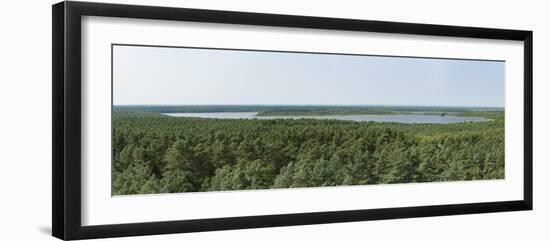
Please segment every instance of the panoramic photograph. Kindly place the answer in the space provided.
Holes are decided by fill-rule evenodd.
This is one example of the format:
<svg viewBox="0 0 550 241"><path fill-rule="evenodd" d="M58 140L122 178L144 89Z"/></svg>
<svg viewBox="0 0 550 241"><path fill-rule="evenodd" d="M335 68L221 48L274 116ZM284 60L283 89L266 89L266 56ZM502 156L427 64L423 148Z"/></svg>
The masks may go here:
<svg viewBox="0 0 550 241"><path fill-rule="evenodd" d="M496 60L478 60L385 56L227 49L125 45L112 45L112 195L124 195L293 188L488 180L504 179L504 144L505 62Z"/></svg>

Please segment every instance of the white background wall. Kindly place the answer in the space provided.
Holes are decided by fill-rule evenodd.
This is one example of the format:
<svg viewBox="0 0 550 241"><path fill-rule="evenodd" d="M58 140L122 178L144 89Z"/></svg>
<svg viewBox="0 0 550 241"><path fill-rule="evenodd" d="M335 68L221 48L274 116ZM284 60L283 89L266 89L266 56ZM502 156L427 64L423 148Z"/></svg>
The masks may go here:
<svg viewBox="0 0 550 241"><path fill-rule="evenodd" d="M350 0L327 1L313 0L171 0L152 1L159 4L171 4L193 8L198 8L351 18L456 25L534 30L534 113L534 211L393 220L229 231L123 238L118 240L287 240L333 240L337 239L360 240L544 240L550 240L550 187L550 163L548 159L546 138L550 133L550 115L545 103L550 101L549 87L550 71L547 64L550 54L550 26L546 1L472 1L468 0L452 1L428 0L403 1L391 0L380 1ZM0 240L54 240L49 234L51 227L51 6L55 1L33 0L4 2L0 11L0 107ZM148 3L148 0L118 0L123 3Z"/></svg>

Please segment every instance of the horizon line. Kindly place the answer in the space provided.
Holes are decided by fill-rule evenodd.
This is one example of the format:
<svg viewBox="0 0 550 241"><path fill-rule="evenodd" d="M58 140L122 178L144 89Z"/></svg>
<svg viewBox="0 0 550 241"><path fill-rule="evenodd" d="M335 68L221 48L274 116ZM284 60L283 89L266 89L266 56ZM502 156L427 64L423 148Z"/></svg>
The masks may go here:
<svg viewBox="0 0 550 241"><path fill-rule="evenodd" d="M380 107L437 107L468 108L505 108L505 106L487 106L465 105L421 105L423 104L415 105L403 105L381 104L112 104L113 108L115 106L303 106L340 107L371 107L375 106Z"/></svg>

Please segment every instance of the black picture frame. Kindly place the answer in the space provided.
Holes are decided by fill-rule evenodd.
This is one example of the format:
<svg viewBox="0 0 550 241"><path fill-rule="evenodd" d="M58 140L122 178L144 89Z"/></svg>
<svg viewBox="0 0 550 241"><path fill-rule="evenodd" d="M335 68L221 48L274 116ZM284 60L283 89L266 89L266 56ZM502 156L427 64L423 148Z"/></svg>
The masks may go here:
<svg viewBox="0 0 550 241"><path fill-rule="evenodd" d="M298 225L420 217L527 210L533 209L532 174L532 111L533 35L532 31L498 29L406 23L313 17L255 13L128 5L64 1L52 6L53 39L52 44L53 79L52 160L52 230L53 236L64 240L175 233ZM497 202L471 203L412 207L305 213L171 221L89 226L82 226L81 221L81 59L81 16L96 16L202 22L321 29L440 36L523 41L524 45L524 185L523 199Z"/></svg>

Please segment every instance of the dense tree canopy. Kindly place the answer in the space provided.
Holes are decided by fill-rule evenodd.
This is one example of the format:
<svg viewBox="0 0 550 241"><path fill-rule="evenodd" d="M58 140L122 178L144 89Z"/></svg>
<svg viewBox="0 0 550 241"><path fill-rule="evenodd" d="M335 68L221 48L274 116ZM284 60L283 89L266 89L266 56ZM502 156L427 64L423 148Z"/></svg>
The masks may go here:
<svg viewBox="0 0 550 241"><path fill-rule="evenodd" d="M473 123L439 124L405 124L303 119L295 120L285 119L267 120L209 119L170 117L152 113L115 113L113 119L113 134L112 191L113 195L132 194L209 191L350 185L491 179L504 179L504 126L501 114L492 114L493 121Z"/></svg>

